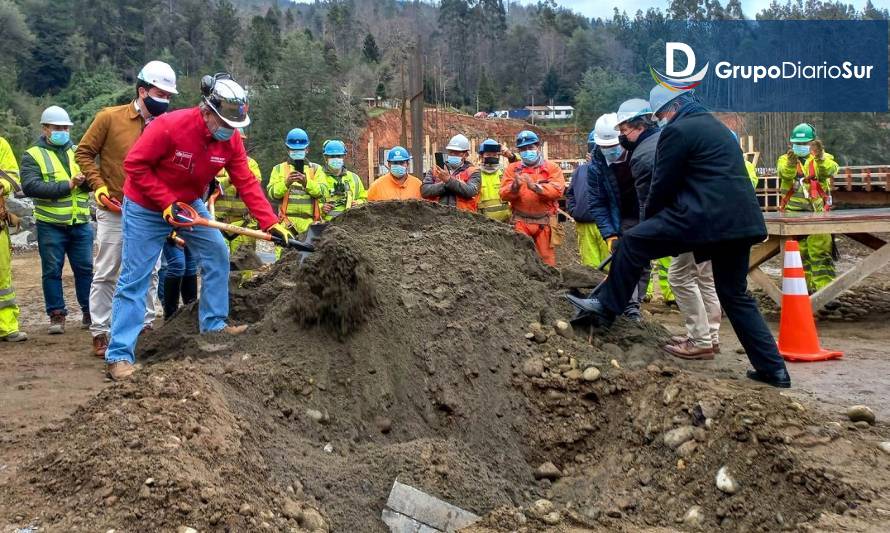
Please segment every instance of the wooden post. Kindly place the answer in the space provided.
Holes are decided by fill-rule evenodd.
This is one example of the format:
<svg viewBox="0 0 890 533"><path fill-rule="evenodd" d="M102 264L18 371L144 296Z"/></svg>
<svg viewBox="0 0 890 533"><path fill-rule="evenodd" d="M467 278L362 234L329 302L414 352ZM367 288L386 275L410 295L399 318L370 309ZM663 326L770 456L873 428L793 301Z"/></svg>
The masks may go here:
<svg viewBox="0 0 890 533"><path fill-rule="evenodd" d="M368 162L368 186L376 180L376 165L375 163L376 151L373 132L369 132L369 137L367 150Z"/></svg>
<svg viewBox="0 0 890 533"><path fill-rule="evenodd" d="M544 159L548 159L549 151L549 145L547 141L543 141L542 151Z"/></svg>

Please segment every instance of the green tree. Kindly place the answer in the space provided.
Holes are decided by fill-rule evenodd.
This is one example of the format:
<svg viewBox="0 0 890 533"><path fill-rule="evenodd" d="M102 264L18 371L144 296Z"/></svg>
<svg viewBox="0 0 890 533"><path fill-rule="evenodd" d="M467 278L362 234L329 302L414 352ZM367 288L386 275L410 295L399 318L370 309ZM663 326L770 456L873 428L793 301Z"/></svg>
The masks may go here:
<svg viewBox="0 0 890 533"><path fill-rule="evenodd" d="M218 58L223 61L228 57L229 51L235 43L241 31L241 25L237 11L230 0L217 0L210 26L212 32L216 41L216 53Z"/></svg>
<svg viewBox="0 0 890 533"><path fill-rule="evenodd" d="M560 92L560 80L556 71L551 67L544 78L541 85L541 91L549 104L552 105L554 100Z"/></svg>
<svg viewBox="0 0 890 533"><path fill-rule="evenodd" d="M265 17L255 16L251 21L247 34L247 39L245 53L245 61L259 75L260 79L266 82L271 81L274 69L279 60L281 47L274 28Z"/></svg>
<svg viewBox="0 0 890 533"><path fill-rule="evenodd" d="M373 36L369 33L367 33L363 42L362 53L365 61L369 63L379 63L381 57L381 53Z"/></svg>
<svg viewBox="0 0 890 533"><path fill-rule="evenodd" d="M623 101L641 95L643 90L633 79L619 73L598 67L594 67L584 74L575 102L575 115L577 122L582 129L592 127L597 117L606 113L614 112Z"/></svg>
<svg viewBox="0 0 890 533"><path fill-rule="evenodd" d="M483 71L480 77L478 88L479 109L489 112L494 111L498 103L498 91L491 79L485 71Z"/></svg>

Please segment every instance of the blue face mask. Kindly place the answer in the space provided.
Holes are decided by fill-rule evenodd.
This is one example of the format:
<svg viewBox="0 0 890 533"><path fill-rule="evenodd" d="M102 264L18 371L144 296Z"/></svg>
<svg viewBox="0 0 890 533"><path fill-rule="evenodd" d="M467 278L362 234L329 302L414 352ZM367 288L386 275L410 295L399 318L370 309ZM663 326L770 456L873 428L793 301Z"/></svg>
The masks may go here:
<svg viewBox="0 0 890 533"><path fill-rule="evenodd" d="M793 144L792 149L795 155L799 157L807 157L810 153L810 148L809 144Z"/></svg>
<svg viewBox="0 0 890 533"><path fill-rule="evenodd" d="M234 134L235 129L220 126L212 134L215 139L219 141L229 141Z"/></svg>
<svg viewBox="0 0 890 533"><path fill-rule="evenodd" d="M70 135L68 131L52 131L48 140L52 144L58 146L63 146L67 145L70 139Z"/></svg>
<svg viewBox="0 0 890 533"><path fill-rule="evenodd" d="M328 167L333 170L338 171L343 168L344 164L344 160L341 158L331 158L333 159L328 159L327 163Z"/></svg>
<svg viewBox="0 0 890 533"><path fill-rule="evenodd" d="M461 165L462 159L460 156L448 155L446 159L446 165L452 168L456 168Z"/></svg>
<svg viewBox="0 0 890 533"><path fill-rule="evenodd" d="M658 118L657 121L658 126L663 128L664 127L668 124L669 120L670 119L664 118Z"/></svg>
<svg viewBox="0 0 890 533"><path fill-rule="evenodd" d="M306 154L306 150L291 150L290 149L289 154L290 159L295 161L297 160L301 160L305 159Z"/></svg>
<svg viewBox="0 0 890 533"><path fill-rule="evenodd" d="M616 160L620 158L624 151L624 149L619 145L607 148L601 148L601 152L603 155L608 165L612 165Z"/></svg>
<svg viewBox="0 0 890 533"><path fill-rule="evenodd" d="M536 163L538 159L538 152L536 149L520 151L520 157L523 163L530 165Z"/></svg>
<svg viewBox="0 0 890 533"><path fill-rule="evenodd" d="M407 172L407 167L403 165L390 164L390 171L395 177L400 178L405 176Z"/></svg>

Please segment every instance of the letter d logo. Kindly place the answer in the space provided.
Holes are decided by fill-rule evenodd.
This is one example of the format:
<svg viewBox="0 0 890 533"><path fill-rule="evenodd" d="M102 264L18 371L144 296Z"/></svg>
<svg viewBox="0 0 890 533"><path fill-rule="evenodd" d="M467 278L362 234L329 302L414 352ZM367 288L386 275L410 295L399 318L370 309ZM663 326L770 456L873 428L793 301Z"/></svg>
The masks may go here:
<svg viewBox="0 0 890 533"><path fill-rule="evenodd" d="M666 45L665 72L669 77L680 78L686 77L693 73L696 63L696 59L694 51L688 44L680 42L667 42ZM675 52L681 52L685 55L687 60L685 69L679 71L674 69Z"/></svg>

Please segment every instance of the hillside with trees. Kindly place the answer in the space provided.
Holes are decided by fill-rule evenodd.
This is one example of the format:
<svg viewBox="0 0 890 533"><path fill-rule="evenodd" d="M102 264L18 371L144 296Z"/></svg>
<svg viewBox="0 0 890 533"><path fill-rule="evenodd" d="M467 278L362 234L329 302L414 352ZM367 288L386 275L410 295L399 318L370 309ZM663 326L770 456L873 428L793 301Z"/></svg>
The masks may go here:
<svg viewBox="0 0 890 533"><path fill-rule="evenodd" d="M35 137L40 109L53 102L67 108L76 124L73 135L76 140L99 108L131 99L137 70L149 59L162 59L178 70L181 93L173 103L178 108L198 102L198 81L202 75L227 69L250 88L254 125L249 132L251 149L265 169L282 157L281 140L288 129L297 125L310 131L317 151L325 137L339 136L354 144L367 117L362 98L401 99L407 91L407 60L418 41L423 49L424 99L428 104L472 113L547 103L575 105L577 130L587 132L598 114L614 110L626 98L647 95L652 83L646 65L661 61L663 38L666 20L781 19L888 19L888 13L868 3L860 10L842 2L788 0L755 14L743 13L739 0L673 0L666 11L655 9L629 14L616 9L611 20L590 19L548 0L525 6L500 0L442 0L436 3L383 0L328 0L306 4L257 0L172 0L151 4L127 0L0 0L0 46L6 59L0 66L0 132L20 151ZM791 114L745 117L745 122L760 144L781 146L788 124L805 118L818 126L830 150L845 164L887 163L890 132L886 114L859 113L806 116Z"/></svg>

